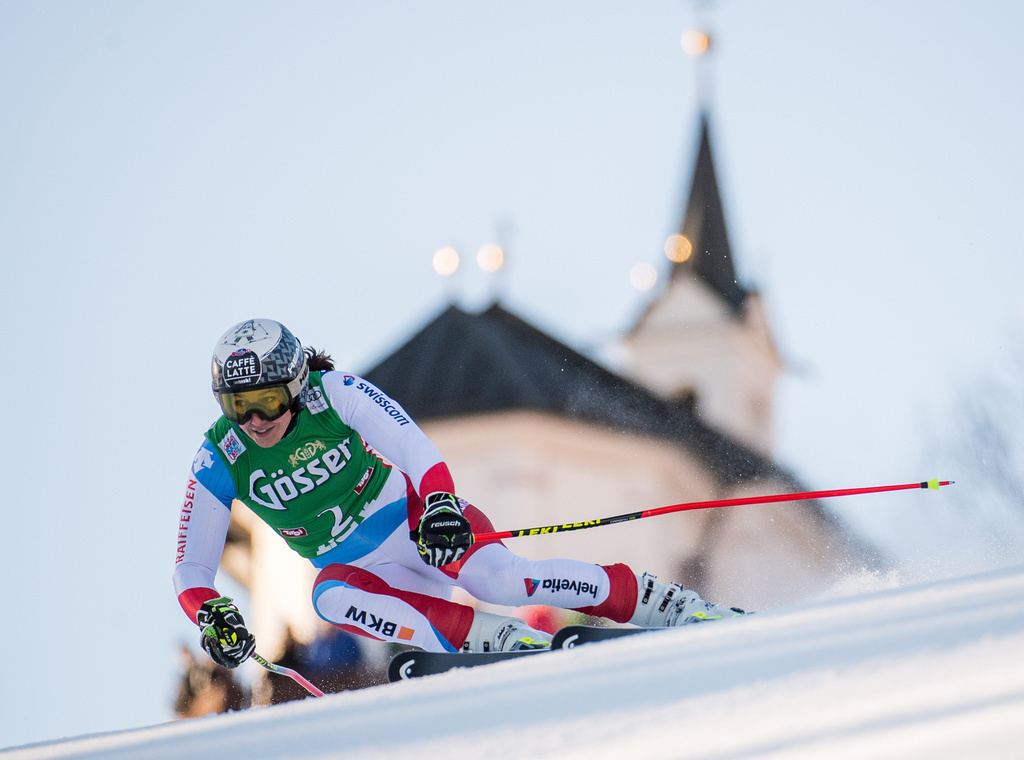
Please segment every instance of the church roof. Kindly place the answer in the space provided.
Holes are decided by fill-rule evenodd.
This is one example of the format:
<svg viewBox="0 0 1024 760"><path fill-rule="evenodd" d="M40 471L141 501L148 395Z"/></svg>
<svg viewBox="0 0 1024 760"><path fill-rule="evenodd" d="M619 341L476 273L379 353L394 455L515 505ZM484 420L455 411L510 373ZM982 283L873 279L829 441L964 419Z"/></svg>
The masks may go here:
<svg viewBox="0 0 1024 760"><path fill-rule="evenodd" d="M726 227L725 216L711 150L708 119L705 113L701 119L699 144L690 192L679 231L691 242L692 253L688 260L673 264L670 279L696 275L705 281L736 311L740 310L748 292L738 284Z"/></svg>
<svg viewBox="0 0 1024 760"><path fill-rule="evenodd" d="M652 436L682 444L726 482L773 476L793 481L770 460L738 442L702 424L691 406L668 403L639 385L616 374L495 304L481 313L471 313L450 306L403 345L363 375L396 400L418 421L508 410L537 410L597 424L616 430Z"/></svg>

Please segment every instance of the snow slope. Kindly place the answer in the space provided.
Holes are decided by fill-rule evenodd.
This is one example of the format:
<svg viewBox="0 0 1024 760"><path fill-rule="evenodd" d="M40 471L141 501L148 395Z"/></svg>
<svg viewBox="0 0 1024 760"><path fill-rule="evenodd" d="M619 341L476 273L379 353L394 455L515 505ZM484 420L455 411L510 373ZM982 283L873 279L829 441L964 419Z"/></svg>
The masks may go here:
<svg viewBox="0 0 1024 760"><path fill-rule="evenodd" d="M385 758L601 758L902 758L1024 757L1024 566L963 578L827 601L738 619L655 633L419 680L227 715L0 751L2 760L56 758L167 760L192 757L309 760Z"/></svg>

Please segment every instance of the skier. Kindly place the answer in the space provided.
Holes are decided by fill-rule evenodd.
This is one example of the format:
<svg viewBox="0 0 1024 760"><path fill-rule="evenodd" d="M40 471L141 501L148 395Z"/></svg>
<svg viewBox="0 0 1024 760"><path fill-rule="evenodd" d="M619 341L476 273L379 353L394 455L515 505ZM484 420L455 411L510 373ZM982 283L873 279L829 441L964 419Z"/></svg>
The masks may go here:
<svg viewBox="0 0 1024 760"><path fill-rule="evenodd" d="M302 346L287 328L272 319L253 319L233 326L216 343L212 363L213 391L224 414L211 426L193 462L181 511L173 582L182 609L201 629L201 645L217 663L234 668L254 653L255 640L234 603L216 590L214 580L224 546L232 503L236 498L274 529L290 547L320 570L312 590L312 603L319 617L345 631L430 651L467 652L507 651L548 647L552 638L517 618L485 612L449 600L456 586L483 602L510 607L541 603L642 627L665 627L744 614L739 610L717 606L676 584L661 584L652 574L637 575L624 564L604 566L566 559L528 560L497 543L473 544L473 534L494 530L482 511L455 496L454 481L439 451L398 403L362 378L334 370L330 356Z"/></svg>

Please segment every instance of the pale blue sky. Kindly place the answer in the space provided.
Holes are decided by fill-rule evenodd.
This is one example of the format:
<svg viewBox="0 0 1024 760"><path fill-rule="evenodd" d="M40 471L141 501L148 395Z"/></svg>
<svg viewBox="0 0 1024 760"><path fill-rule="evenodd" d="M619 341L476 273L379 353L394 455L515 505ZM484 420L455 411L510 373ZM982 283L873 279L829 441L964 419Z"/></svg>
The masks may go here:
<svg viewBox="0 0 1024 760"><path fill-rule="evenodd" d="M452 287L431 272L430 257L443 244L471 253L503 230L511 261L499 285L507 306L576 347L597 347L626 329L649 297L629 286L628 269L645 260L666 271L661 241L676 228L689 177L698 116L693 63L680 52L679 36L697 18L693 5L676 0L632 2L37 2L6 0L0 4L0 245L5 266L0 301L8 331L6 440L8 544L0 559L6 585L0 694L0 746L159 722L170 718L176 642L195 633L176 605L169 581L183 480L203 431L216 415L207 375L213 342L226 327L249 316L273 317L353 371L363 371L444 307ZM1024 6L1010 2L727 0L703 14L714 32L712 135L738 271L763 292L781 351L792 368L778 391L777 456L812 488L839 488L956 477L927 455L957 388L1004 365L1022 327L1020 210L1024 204L1024 105L1020 96ZM914 493L865 505L869 535L921 531ZM493 285L470 269L456 287L466 307L483 306ZM605 505L602 514L653 505ZM970 484L957 484L958 498L970 503Z"/></svg>

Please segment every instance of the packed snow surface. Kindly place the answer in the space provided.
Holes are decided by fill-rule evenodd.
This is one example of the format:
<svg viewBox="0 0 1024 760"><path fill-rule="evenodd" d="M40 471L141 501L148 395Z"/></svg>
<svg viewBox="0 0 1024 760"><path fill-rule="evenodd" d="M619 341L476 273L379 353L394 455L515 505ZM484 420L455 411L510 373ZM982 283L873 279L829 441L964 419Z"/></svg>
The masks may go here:
<svg viewBox="0 0 1024 760"><path fill-rule="evenodd" d="M901 758L1024 758L1024 566L968 577L826 601L741 618L651 633L444 675L243 712L0 751L2 760L56 758L168 760L192 757L309 760L385 758L548 758L592 760L633 758Z"/></svg>

